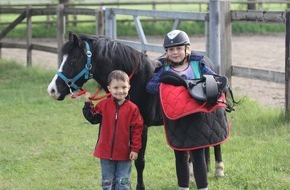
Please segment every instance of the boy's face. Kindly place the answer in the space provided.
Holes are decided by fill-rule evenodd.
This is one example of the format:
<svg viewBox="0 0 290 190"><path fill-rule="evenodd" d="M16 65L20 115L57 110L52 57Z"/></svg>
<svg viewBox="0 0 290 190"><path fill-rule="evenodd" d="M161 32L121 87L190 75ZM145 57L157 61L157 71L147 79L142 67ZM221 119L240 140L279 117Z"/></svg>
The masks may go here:
<svg viewBox="0 0 290 190"><path fill-rule="evenodd" d="M118 100L121 101L119 100L124 100L128 94L130 87L129 83L126 81L113 79L109 85L108 84L108 89L112 96Z"/></svg>

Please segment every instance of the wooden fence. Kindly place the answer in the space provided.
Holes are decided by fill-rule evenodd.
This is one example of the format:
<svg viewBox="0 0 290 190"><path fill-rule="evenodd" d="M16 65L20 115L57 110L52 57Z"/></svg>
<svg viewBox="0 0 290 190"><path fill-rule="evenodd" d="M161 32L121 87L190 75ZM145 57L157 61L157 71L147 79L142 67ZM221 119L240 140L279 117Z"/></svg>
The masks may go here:
<svg viewBox="0 0 290 190"><path fill-rule="evenodd" d="M99 7L106 7L110 8L115 7L133 6L136 7L145 5L146 6L151 6L153 10L158 10L158 5L192 5L196 6L198 11L203 12L207 11L209 3L209 0L199 1L194 0L176 1L141 1L143 2L137 1L123 2L119 0L117 1L104 2L88 3L71 3L64 6L67 8L80 8L89 7L95 9ZM235 5L240 7L244 9L248 9L249 5L254 5L255 9L260 11L264 11L264 5L285 5L286 7L290 7L290 1L282 0L261 0L245 1L233 0L229 3L234 6ZM7 13L9 12L14 13L16 9L21 10L25 9L29 6L33 6L33 8L48 8L46 9L54 8L58 6L58 4L32 4L34 5L26 4L3 4L2 5L0 1L0 10L2 14L6 12ZM73 15L73 18L69 20L67 17L66 23L72 23L76 27L78 23L95 22L92 20L78 20L77 15ZM53 22L48 14L45 22L41 21L34 21L33 24L46 24L47 26L51 26ZM5 25L10 24L7 22L1 20L0 25ZM119 20L119 22L126 22L129 20ZM21 24L23 23L18 23Z"/></svg>
<svg viewBox="0 0 290 190"><path fill-rule="evenodd" d="M33 8L29 5L25 10L12 8L0 9L0 14L6 14L11 13L20 15L0 33L0 56L1 54L1 48L18 48L27 50L27 65L31 66L32 62L31 51L36 50L53 53L57 53L60 57L60 50L64 42L65 25L64 27L65 20L65 16L70 15L89 15L95 17L96 23L96 33L99 34L104 30L104 10L100 9L72 8L64 8L62 4L54 8ZM232 76L238 76L253 79L257 79L281 83L285 83L285 107L287 112L290 107L290 82L289 84L290 76L289 49L290 33L290 22L289 24L290 17L289 13L283 12L252 11L230 11L229 2L225 2L221 1L221 3L226 3L220 7L221 13L223 16L221 20L223 26L227 26L226 31L231 27L231 22L247 21L262 22L266 22L286 24L287 31L286 38L285 73L260 69L246 68L231 65L231 52L223 52L226 50L222 48L220 54L224 55L222 63L226 63L228 64L223 72L230 78ZM31 18L37 15L57 15L57 26L58 30L57 35L57 47L50 47L32 43L32 25ZM2 39L19 24L26 18L27 32L26 44L11 43L7 42L2 42ZM220 36L221 38L227 40L222 42L224 44L217 44L220 46L227 44L231 47L231 34L224 36ZM201 13L205 14L204 21L211 19L209 13ZM228 34L227 32L221 31L221 34ZM225 30L225 27L221 28ZM153 15L154 10L151 15Z"/></svg>
<svg viewBox="0 0 290 190"><path fill-rule="evenodd" d="M71 8L89 7L110 6L118 7L123 6L130 6L147 5L151 5L152 9L152 10L156 10L156 6L159 5L182 5L187 4L196 5L200 7L200 11L202 10L201 7L205 5L208 5L210 0L185 0L181 1L177 0L173 0L165 1L167 0L158 1L156 0L150 1L143 0L145 1L125 1L115 0L117 1L103 2L101 1L93 3L71 3L67 5ZM254 0L250 1L246 0L242 1L243 0L232 0L230 1L231 5L241 5L246 7L250 4L254 4L257 8L257 10L259 10L263 9L263 5L272 4L289 5L290 3L289 1L285 0ZM17 3L9 4L1 4L1 1L0 3L1 7L6 8L12 8L17 7L22 8L28 6L32 4L21 4ZM54 6L54 7L58 5L59 4L48 3L50 4L40 4L36 3L32 5L35 7L41 7L48 6L46 7Z"/></svg>

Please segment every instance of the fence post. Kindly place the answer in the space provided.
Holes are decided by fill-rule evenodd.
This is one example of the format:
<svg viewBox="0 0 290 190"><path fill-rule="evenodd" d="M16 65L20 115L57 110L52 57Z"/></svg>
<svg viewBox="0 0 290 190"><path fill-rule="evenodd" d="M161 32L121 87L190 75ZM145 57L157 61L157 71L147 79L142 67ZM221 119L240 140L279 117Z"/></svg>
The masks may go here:
<svg viewBox="0 0 290 190"><path fill-rule="evenodd" d="M289 59L290 53L290 18L290 13L289 9L286 13L286 29L285 44L286 48L285 46L285 111L288 112L289 112L290 104L290 80L290 57Z"/></svg>
<svg viewBox="0 0 290 190"><path fill-rule="evenodd" d="M209 38L209 45L210 49L209 53L209 57L213 62L213 63L215 66L215 71L219 74L221 73L220 66L220 22L220 18L219 9L220 1L218 0L210 0L209 5L209 26L210 24L209 33L210 33Z"/></svg>
<svg viewBox="0 0 290 190"><path fill-rule="evenodd" d="M78 23L78 21L77 14L73 14L73 26L76 27L77 27ZM67 14L66 18L67 18L66 24L67 22L67 26L69 22L69 17ZM75 5L72 5L72 8L75 9L76 8ZM65 8L68 8L68 6L65 6Z"/></svg>
<svg viewBox="0 0 290 190"><path fill-rule="evenodd" d="M248 0L247 9L248 10L256 10L256 5L255 0Z"/></svg>
<svg viewBox="0 0 290 190"><path fill-rule="evenodd" d="M96 28L97 35L104 35L104 7L102 6L101 5L97 11L96 9L96 17L97 17L96 21L97 21L96 25L97 29Z"/></svg>
<svg viewBox="0 0 290 190"><path fill-rule="evenodd" d="M2 44L0 42L0 60L2 57Z"/></svg>
<svg viewBox="0 0 290 190"><path fill-rule="evenodd" d="M48 28L52 26L52 22L51 21L50 16L51 15L47 14L46 19L46 27ZM46 7L48 9L52 6L49 4L47 4Z"/></svg>
<svg viewBox="0 0 290 190"><path fill-rule="evenodd" d="M156 3L154 0L152 3L152 9L153 11L157 10L156 7ZM153 24L155 27L156 23L156 17L153 17Z"/></svg>
<svg viewBox="0 0 290 190"><path fill-rule="evenodd" d="M209 39L209 15L208 13L205 19L205 35L206 43L205 47L206 51L206 56L209 57L210 55ZM207 4L207 12L209 12L209 4Z"/></svg>
<svg viewBox="0 0 290 190"><path fill-rule="evenodd" d="M221 1L220 4L220 32L221 30L220 37L221 40L220 45L220 55L221 53L220 59L221 63L220 68L221 75L225 75L229 79L229 83L231 87L232 65L231 66L232 58L232 54L231 50L232 48L231 39L232 35L231 26L231 13L230 2L228 1Z"/></svg>
<svg viewBox="0 0 290 190"><path fill-rule="evenodd" d="M32 65L32 25L31 14L31 10L32 6L30 4L28 7L27 5L26 11L27 27L26 36L27 50L26 59L27 63L27 67L31 67Z"/></svg>
<svg viewBox="0 0 290 190"><path fill-rule="evenodd" d="M105 9L105 35L113 39L116 39L117 37L117 24L116 17L115 13L113 13L112 9L107 9L109 8Z"/></svg>
<svg viewBox="0 0 290 190"><path fill-rule="evenodd" d="M64 6L65 5L61 4L56 7L57 19L57 45L58 61L58 66L60 66L62 59L61 53L61 49L64 43L65 26L64 11Z"/></svg>

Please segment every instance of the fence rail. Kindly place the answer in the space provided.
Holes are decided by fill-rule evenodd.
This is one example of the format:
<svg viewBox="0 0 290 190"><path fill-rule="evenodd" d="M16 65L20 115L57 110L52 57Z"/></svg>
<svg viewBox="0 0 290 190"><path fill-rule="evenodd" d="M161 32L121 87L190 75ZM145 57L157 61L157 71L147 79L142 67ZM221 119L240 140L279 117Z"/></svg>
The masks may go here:
<svg viewBox="0 0 290 190"><path fill-rule="evenodd" d="M265 22L281 23L285 23L286 21L286 16L285 18L286 12L277 12L257 11L233 11L231 15L231 20L234 22L238 21L259 22Z"/></svg>
<svg viewBox="0 0 290 190"><path fill-rule="evenodd" d="M242 67L236 66L232 66L232 76L236 76L246 78L253 79L257 79L270 82L280 83L284 84L285 82L285 74L284 72L274 71L259 69Z"/></svg>

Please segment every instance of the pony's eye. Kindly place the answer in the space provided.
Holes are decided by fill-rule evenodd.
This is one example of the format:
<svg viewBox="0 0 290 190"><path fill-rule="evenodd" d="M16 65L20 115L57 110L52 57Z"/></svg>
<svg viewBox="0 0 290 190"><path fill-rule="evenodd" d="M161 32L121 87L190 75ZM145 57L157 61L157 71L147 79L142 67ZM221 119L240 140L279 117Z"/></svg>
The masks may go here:
<svg viewBox="0 0 290 190"><path fill-rule="evenodd" d="M74 59L70 61L70 65L73 66L75 66L77 63L78 62Z"/></svg>

